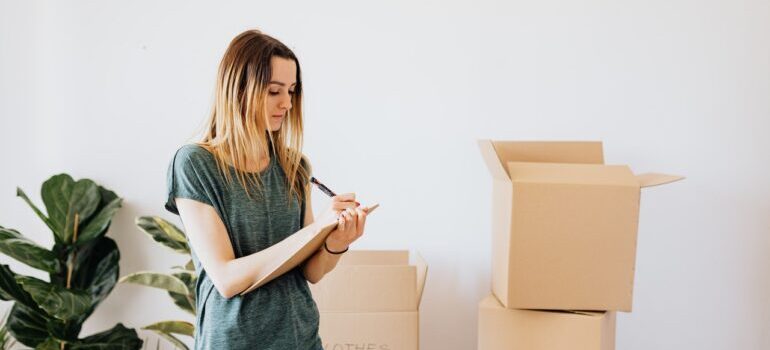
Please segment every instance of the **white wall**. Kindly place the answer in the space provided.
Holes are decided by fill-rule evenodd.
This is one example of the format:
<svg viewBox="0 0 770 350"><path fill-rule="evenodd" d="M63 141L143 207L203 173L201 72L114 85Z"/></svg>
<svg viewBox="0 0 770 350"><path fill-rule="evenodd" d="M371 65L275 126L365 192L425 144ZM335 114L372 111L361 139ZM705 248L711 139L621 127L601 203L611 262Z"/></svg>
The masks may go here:
<svg viewBox="0 0 770 350"><path fill-rule="evenodd" d="M315 165L316 175L338 191L357 191L363 202L378 201L382 206L355 248L411 248L422 252L431 266L421 311L422 349L475 349L476 340L476 303L490 291L490 180L476 147L476 138L604 140L607 163L629 164L636 172L659 171L687 175L687 181L643 191L633 311L618 316L617 343L618 349L770 349L770 140L770 4L767 0L535 1L392 1L376 3L353 1L264 2L244 1L190 5L187 1L73 2L0 2L0 225L17 228L43 244L52 244L49 232L15 194L15 186L23 187L40 204L39 187L49 176L61 172L92 179L118 192L126 200L110 231L122 249L121 274L148 269L163 270L183 260L150 241L132 224L135 216L154 214L177 220L163 210L166 167L175 149L190 139L209 110L216 66L229 40L243 29L258 27L287 43L300 56L306 87L306 151ZM133 327L184 315L159 291L120 284L86 325L84 335L121 321ZM31 272L3 255L1 261L24 273ZM328 201L316 194L317 211Z"/></svg>

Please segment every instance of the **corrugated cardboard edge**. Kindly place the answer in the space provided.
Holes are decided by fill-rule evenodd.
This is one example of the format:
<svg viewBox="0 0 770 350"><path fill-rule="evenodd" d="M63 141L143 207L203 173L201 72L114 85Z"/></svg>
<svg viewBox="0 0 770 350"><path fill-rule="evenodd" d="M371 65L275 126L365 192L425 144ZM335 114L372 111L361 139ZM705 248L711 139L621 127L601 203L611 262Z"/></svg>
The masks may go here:
<svg viewBox="0 0 770 350"><path fill-rule="evenodd" d="M581 315L596 317L603 317L609 312L613 312L611 311L600 311L580 310L564 310L570 313Z"/></svg>
<svg viewBox="0 0 770 350"><path fill-rule="evenodd" d="M526 162L551 163L572 163L595 164L604 164L603 145L602 141L513 141L491 140L497 156L501 162L515 161Z"/></svg>
<svg viewBox="0 0 770 350"><path fill-rule="evenodd" d="M417 289L417 309L419 310L424 289L427 275L427 264L424 259L419 253L415 252L414 254L414 264L416 267Z"/></svg>
<svg viewBox="0 0 770 350"><path fill-rule="evenodd" d="M613 310L602 311L596 310L567 310L545 309L533 309L527 308L525 309L516 309L516 310L540 312L562 314L570 314L583 316L596 317L602 317L609 312L613 312Z"/></svg>
<svg viewBox="0 0 770 350"><path fill-rule="evenodd" d="M408 250L352 250L345 254L334 269L319 283L310 286L314 298L320 312L364 313L379 312L418 312L427 274L427 264L421 254ZM388 298L396 295L401 296L392 300ZM364 291L361 293L353 293L357 291ZM391 286L395 289L388 290Z"/></svg>
<svg viewBox="0 0 770 350"><path fill-rule="evenodd" d="M686 177L675 175L656 173L646 173L637 175L635 176L638 180L641 188L651 187L666 184L678 181L683 179Z"/></svg>
<svg viewBox="0 0 770 350"><path fill-rule="evenodd" d="M516 309L506 308L502 303L499 298L493 294L491 294L483 299L477 304L480 308L513 310L526 311L540 312L560 314L571 314L594 317L603 317L614 311L612 310L574 310L564 309L566 310L558 309L536 309L530 308Z"/></svg>
<svg viewBox="0 0 770 350"><path fill-rule="evenodd" d="M497 179L509 179L508 173L506 169L505 169L496 152L493 144L491 140L487 139L478 140L478 144L483 158L492 176Z"/></svg>

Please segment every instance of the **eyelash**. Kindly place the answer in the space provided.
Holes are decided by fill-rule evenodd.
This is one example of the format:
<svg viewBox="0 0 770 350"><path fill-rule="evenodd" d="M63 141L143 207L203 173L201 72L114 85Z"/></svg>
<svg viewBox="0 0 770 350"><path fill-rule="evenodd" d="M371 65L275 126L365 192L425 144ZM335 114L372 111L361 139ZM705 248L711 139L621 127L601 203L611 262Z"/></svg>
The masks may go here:
<svg viewBox="0 0 770 350"><path fill-rule="evenodd" d="M277 92L269 91L269 94L272 95L277 95L281 92ZM290 91L288 92L290 95L294 95L295 93L295 91Z"/></svg>

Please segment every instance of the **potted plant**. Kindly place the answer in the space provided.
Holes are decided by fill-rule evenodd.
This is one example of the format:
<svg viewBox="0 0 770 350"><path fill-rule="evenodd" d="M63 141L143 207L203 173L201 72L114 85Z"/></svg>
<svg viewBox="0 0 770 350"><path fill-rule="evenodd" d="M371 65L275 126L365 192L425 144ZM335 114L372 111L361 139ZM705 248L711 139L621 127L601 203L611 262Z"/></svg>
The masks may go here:
<svg viewBox="0 0 770 350"><path fill-rule="evenodd" d="M195 290L197 278L191 258L184 266L174 266L171 273L167 274L150 271L141 271L120 278L120 283L133 283L166 290L168 294L176 305L194 316L196 303ZM176 226L164 219L157 216L144 216L136 219L137 226L155 241L177 253L191 257L190 249L184 232ZM188 321L172 320L159 322L143 327L143 329L152 331L171 342L176 346L186 350L189 348L173 334L194 337L194 325Z"/></svg>
<svg viewBox="0 0 770 350"><path fill-rule="evenodd" d="M0 265L0 299L14 302L8 317L7 326L9 332L19 343L39 349L139 349L143 345L135 330L127 328L120 323L108 330L83 338L79 338L82 325L112 290L118 279L120 254L115 241L106 236L113 216L121 206L122 200L113 192L87 179L75 181L68 174L59 174L48 179L42 186L41 195L47 214L38 209L21 189L17 188L17 195L25 201L52 232L55 243L50 250L39 245L13 229L0 226L0 252L25 264L48 273L49 281L14 273L7 265Z"/></svg>

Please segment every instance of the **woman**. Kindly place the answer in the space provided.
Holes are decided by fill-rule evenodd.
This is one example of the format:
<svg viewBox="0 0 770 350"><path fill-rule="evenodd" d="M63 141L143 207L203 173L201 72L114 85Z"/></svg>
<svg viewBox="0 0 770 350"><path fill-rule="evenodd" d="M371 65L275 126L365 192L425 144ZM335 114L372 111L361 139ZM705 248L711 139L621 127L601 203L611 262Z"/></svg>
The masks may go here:
<svg viewBox="0 0 770 350"><path fill-rule="evenodd" d="M337 229L328 236L323 247L298 267L245 295L239 295L252 284L260 263L272 259L273 250L264 251L313 221L309 184L310 168L302 153L302 85L298 60L292 51L279 41L256 30L251 30L238 35L229 45L218 70L215 101L202 141L181 147L169 165L167 210L180 216L187 234L198 279L196 287L197 306L195 338L195 349L322 349L318 331L319 313L309 291L308 281L315 283L334 268L341 254L363 233L367 213L356 205L354 194L338 195L324 215L339 214Z"/></svg>

